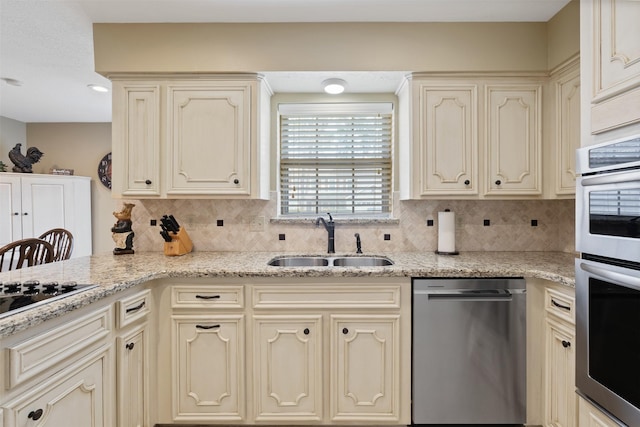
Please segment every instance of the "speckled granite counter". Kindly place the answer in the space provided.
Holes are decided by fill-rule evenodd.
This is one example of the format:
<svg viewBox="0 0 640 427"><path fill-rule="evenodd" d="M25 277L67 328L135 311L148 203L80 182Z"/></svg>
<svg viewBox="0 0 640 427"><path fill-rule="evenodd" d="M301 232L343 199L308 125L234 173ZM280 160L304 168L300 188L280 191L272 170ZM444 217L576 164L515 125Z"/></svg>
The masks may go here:
<svg viewBox="0 0 640 427"><path fill-rule="evenodd" d="M266 265L270 259L284 253L256 252L195 252L179 257L168 257L159 252L140 252L133 255L116 256L108 254L85 257L0 274L0 282L31 280L88 283L100 285L98 287L37 308L29 309L0 319L0 337L9 335L86 305L138 284L158 278L177 277L197 278L202 277L361 277L369 276L386 277L481 277L514 276L531 277L549 280L571 287L575 286L574 273L575 254L555 252L468 252L455 256L437 255L433 253L395 253L383 254L395 261L393 266L360 268L344 267L274 267Z"/></svg>

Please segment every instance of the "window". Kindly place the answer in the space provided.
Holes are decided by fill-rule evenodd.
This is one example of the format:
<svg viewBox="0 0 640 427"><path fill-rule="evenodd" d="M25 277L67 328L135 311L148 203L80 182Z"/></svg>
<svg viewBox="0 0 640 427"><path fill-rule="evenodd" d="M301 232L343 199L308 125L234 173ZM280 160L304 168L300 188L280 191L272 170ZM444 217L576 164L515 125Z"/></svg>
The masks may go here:
<svg viewBox="0 0 640 427"><path fill-rule="evenodd" d="M367 103L363 104L281 104L279 108L280 130L280 216L308 216L328 213L356 217L379 216L388 217L391 211L392 143L392 103Z"/></svg>

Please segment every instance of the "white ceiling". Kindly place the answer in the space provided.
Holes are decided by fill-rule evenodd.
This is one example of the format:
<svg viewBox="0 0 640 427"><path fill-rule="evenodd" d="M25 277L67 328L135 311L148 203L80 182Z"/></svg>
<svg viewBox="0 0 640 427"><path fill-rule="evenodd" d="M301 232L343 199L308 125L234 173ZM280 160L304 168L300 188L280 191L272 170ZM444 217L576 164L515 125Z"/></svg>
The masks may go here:
<svg viewBox="0 0 640 427"><path fill-rule="evenodd" d="M110 81L94 71L92 35L92 23L159 22L469 22L476 21L547 22L570 0L0 0L0 78L18 79L23 85L14 86L0 80L0 115L23 122L111 122L111 93L101 94L88 89L87 84L100 84L110 88ZM267 73L267 79L275 92L315 92L324 77L340 77L334 73ZM393 92L397 87L403 72L391 73L348 73L350 92Z"/></svg>

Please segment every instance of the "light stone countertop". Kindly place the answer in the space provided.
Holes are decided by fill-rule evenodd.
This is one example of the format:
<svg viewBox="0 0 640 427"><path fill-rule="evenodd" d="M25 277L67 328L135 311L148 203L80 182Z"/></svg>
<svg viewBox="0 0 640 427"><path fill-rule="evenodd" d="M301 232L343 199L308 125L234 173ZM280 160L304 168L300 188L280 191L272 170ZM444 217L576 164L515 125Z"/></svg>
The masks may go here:
<svg viewBox="0 0 640 427"><path fill-rule="evenodd" d="M4 273L0 273L0 283L31 280L66 282L74 281L80 284L98 284L98 287L49 303L0 318L0 338L23 330L134 286L155 279L174 277L181 278L234 277L366 277L525 277L545 279L571 287L575 287L574 268L576 254L557 252L464 252L458 255L438 255L432 252L411 252L363 254L387 256L395 262L393 266L360 268L350 267L268 267L267 262L274 257L288 254L279 252L194 252L181 256L169 257L160 252L139 252L132 255L120 255L104 254L78 258ZM331 256L353 256L353 254L331 254ZM320 253L308 255L326 255Z"/></svg>

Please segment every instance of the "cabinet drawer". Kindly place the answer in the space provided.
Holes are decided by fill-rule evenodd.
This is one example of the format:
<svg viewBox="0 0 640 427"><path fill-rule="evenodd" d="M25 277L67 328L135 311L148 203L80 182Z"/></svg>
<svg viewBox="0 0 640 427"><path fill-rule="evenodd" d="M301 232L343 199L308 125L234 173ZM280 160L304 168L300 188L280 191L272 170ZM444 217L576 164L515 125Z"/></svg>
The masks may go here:
<svg viewBox="0 0 640 427"><path fill-rule="evenodd" d="M338 285L315 286L311 285L302 285L294 287L273 285L256 285L253 289L253 300L254 308L377 308L387 308L400 309L400 285L359 284L358 286Z"/></svg>
<svg viewBox="0 0 640 427"><path fill-rule="evenodd" d="M45 371L52 373L58 370L53 368L58 364L60 370L84 355L88 349L109 335L112 322L111 305L80 319L75 320L36 336L28 340L7 348L7 367L8 388L11 388Z"/></svg>
<svg viewBox="0 0 640 427"><path fill-rule="evenodd" d="M572 296L550 288L545 288L545 309L548 314L552 314L558 318L563 319L572 324L575 324L575 298Z"/></svg>
<svg viewBox="0 0 640 427"><path fill-rule="evenodd" d="M210 308L214 307L219 308L244 308L244 294L242 285L225 285L219 286L197 285L177 285L172 287L171 296L171 304L172 308L186 308L195 309Z"/></svg>
<svg viewBox="0 0 640 427"><path fill-rule="evenodd" d="M126 298L121 299L116 302L117 312L117 323L119 328L122 328L140 319L144 318L149 314L151 310L150 292L148 289Z"/></svg>

